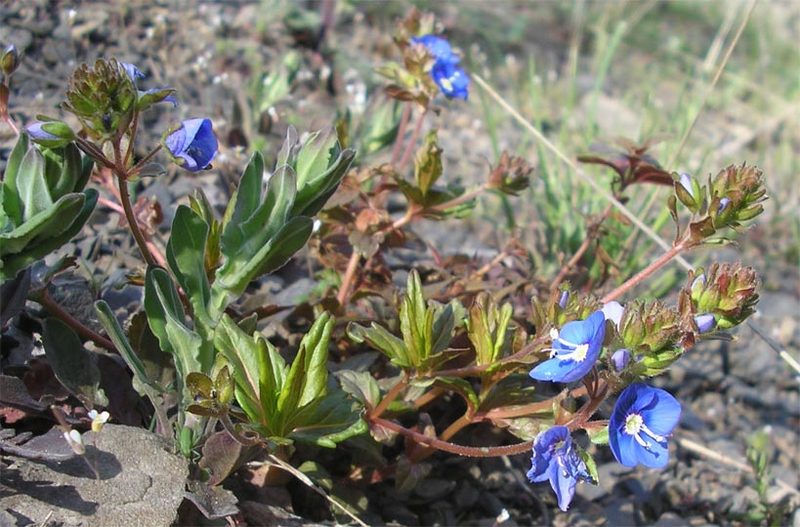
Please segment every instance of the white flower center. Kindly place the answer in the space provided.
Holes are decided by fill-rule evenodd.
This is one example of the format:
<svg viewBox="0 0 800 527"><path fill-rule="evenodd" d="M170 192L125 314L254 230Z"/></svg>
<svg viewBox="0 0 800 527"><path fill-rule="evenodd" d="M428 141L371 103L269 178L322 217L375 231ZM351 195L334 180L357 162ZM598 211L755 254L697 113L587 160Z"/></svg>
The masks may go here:
<svg viewBox="0 0 800 527"><path fill-rule="evenodd" d="M627 416L625 422L625 433L634 437L637 443L647 450L651 448L652 444L642 437L642 433L658 443L664 443L666 438L656 434L646 426L641 415L636 413L632 413Z"/></svg>
<svg viewBox="0 0 800 527"><path fill-rule="evenodd" d="M589 345L588 343L581 344L573 343L564 339L559 336L559 331L555 328L550 329L550 336L554 343L556 340L566 346L573 347L573 350L553 350L551 353L551 357L558 356L559 359L566 360L570 360L578 363L584 361L588 355Z"/></svg>
<svg viewBox="0 0 800 527"><path fill-rule="evenodd" d="M441 85L446 91L452 91L453 87L452 83L449 78L443 77L439 80Z"/></svg>

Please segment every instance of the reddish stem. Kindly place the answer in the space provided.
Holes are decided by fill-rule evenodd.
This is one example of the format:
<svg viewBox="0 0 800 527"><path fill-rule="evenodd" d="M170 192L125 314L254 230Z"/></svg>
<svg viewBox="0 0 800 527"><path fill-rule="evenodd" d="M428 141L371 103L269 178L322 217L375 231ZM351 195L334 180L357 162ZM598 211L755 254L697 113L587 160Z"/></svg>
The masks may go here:
<svg viewBox="0 0 800 527"><path fill-rule="evenodd" d="M377 406L371 411L369 413L371 419L378 418L397 397L408 384L409 380L407 375L404 375L402 379L390 389Z"/></svg>
<svg viewBox="0 0 800 527"><path fill-rule="evenodd" d="M425 109L418 118L411 137L406 146L405 152L399 162L398 171L402 171L410 158L417 140L419 136L423 123L428 112L428 108Z"/></svg>
<svg viewBox="0 0 800 527"><path fill-rule="evenodd" d="M412 109L412 105L408 103L404 105L404 107L391 155L391 163L392 165L396 164L400 154L401 148Z"/></svg>
<svg viewBox="0 0 800 527"><path fill-rule="evenodd" d="M670 250L666 252L641 271L602 298L601 302L606 303L615 300L649 277L684 250L691 247L689 240L684 240L673 246Z"/></svg>
<svg viewBox="0 0 800 527"><path fill-rule="evenodd" d="M102 336L90 329L68 312L51 298L46 288L41 291L41 295L36 298L32 297L35 301L39 303L52 315L59 319L67 325L80 336L85 339L91 341L98 346L116 353L116 349L112 341Z"/></svg>

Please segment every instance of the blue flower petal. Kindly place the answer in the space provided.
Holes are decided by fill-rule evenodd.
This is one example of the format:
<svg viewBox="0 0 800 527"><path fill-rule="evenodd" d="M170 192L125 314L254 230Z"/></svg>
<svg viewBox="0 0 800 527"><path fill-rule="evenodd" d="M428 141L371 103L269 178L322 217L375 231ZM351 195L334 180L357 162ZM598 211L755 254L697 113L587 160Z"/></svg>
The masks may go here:
<svg viewBox="0 0 800 527"><path fill-rule="evenodd" d="M593 342L598 338L598 333L601 344L604 333L604 327L605 317L602 311L597 311L586 319L581 321L577 320L565 324L559 333L560 338L566 341L577 344Z"/></svg>
<svg viewBox="0 0 800 527"><path fill-rule="evenodd" d="M217 153L218 147L217 139L213 131L212 122L208 119L190 119L183 122L180 128L166 136L165 145L173 156L182 160L181 166L190 171L198 171L207 168Z"/></svg>
<svg viewBox="0 0 800 527"><path fill-rule="evenodd" d="M569 381L563 381L563 378L569 375L574 368L575 363L571 361L563 361L556 358L552 358L541 363L531 370L529 376L536 380L558 382L571 382Z"/></svg>
<svg viewBox="0 0 800 527"><path fill-rule="evenodd" d="M666 436L672 433L679 421L681 413L681 407L679 402L670 394L663 390L658 390L654 395L655 403L642 410L642 416L648 428L657 435Z"/></svg>
<svg viewBox="0 0 800 527"><path fill-rule="evenodd" d="M635 442L631 436L627 436L633 440L633 451L639 463L647 467L659 469L663 468L668 464L669 457L667 442L659 443L647 437L649 444L648 449Z"/></svg>
<svg viewBox="0 0 800 527"><path fill-rule="evenodd" d="M553 463L550 472L550 482L553 489L556 494L559 508L563 511L567 511L570 503L574 497L577 480L572 474L557 465L557 463Z"/></svg>
<svg viewBox="0 0 800 527"><path fill-rule="evenodd" d="M438 62L445 62L453 64L459 63L460 59L452 52L452 48L447 40L441 37L429 34L418 37L411 38L413 44L422 44L434 58Z"/></svg>

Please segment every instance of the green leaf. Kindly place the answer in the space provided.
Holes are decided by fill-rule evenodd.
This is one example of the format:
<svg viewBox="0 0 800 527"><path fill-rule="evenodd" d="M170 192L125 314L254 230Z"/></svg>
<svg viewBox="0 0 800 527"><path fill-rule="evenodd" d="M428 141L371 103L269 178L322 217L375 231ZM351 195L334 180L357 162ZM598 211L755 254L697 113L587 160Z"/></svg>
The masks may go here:
<svg viewBox="0 0 800 527"><path fill-rule="evenodd" d="M309 442L327 448L333 448L340 442L368 431L367 423L361 418L362 407L355 401L349 398L340 390L335 390L316 403L306 406L292 416L290 425L291 431L289 437L298 441Z"/></svg>
<svg viewBox="0 0 800 527"><path fill-rule="evenodd" d="M168 97L175 94L176 90L172 88L162 88L162 89L143 91L145 92L140 91L136 104L137 111L141 112L153 105L161 102Z"/></svg>
<svg viewBox="0 0 800 527"><path fill-rule="evenodd" d="M303 188L321 175L325 173L332 162L338 156L340 149L334 127L328 127L311 134L301 147L297 155L295 168L297 173L297 189Z"/></svg>
<svg viewBox="0 0 800 527"><path fill-rule="evenodd" d="M83 193L84 198L80 210L72 216L72 222L63 221L68 227L64 230L55 223L42 230L51 236L45 239L36 238L34 245L25 248L23 252L8 256L2 256L2 269L0 269L0 281L4 280L6 276L12 277L20 270L32 264L41 258L54 251L74 237L82 228L91 214L98 198L98 192L93 189L86 189ZM3 240L3 235L0 235L0 247L6 249L6 244ZM68 195L60 198L69 201L73 195ZM66 215L58 212L57 216L63 220Z"/></svg>
<svg viewBox="0 0 800 527"><path fill-rule="evenodd" d="M29 148L29 136L25 133L21 133L9 157L6 167L4 178L1 184L4 188L2 206L5 212L11 220L13 225L17 226L21 224L23 220L23 203L20 199L17 181L19 177L19 170L23 159Z"/></svg>
<svg viewBox="0 0 800 527"><path fill-rule="evenodd" d="M592 480L592 484L597 485L599 482L599 477L597 468L596 463L593 457L585 450L579 446L575 445L577 452L580 457L584 462L587 468L587 471Z"/></svg>
<svg viewBox="0 0 800 527"><path fill-rule="evenodd" d="M335 128L329 127L323 130L313 133L302 146L297 154L295 165L297 176L297 195L291 216L314 216L325 204L338 187L355 156L355 151L348 149L342 150L338 142Z"/></svg>
<svg viewBox="0 0 800 527"><path fill-rule="evenodd" d="M278 399L278 410L283 413L291 409L301 408L319 399L325 394L328 374L326 365L331 331L334 325L334 319L326 312L319 316L302 340L297 354L291 365L282 390Z"/></svg>
<svg viewBox="0 0 800 527"><path fill-rule="evenodd" d="M158 392L166 391L149 377L144 364L137 355L131 346L113 312L107 303L102 300L98 300L94 305L99 320L108 334L114 345L132 371L135 378L140 385L146 385Z"/></svg>
<svg viewBox="0 0 800 527"><path fill-rule="evenodd" d="M239 241L236 253L245 255L249 257L255 254L262 245L273 237L286 223L289 218L289 213L295 201L296 189L296 179L294 173L290 167L282 167L275 172L270 179L265 197L252 216L243 221L240 228L243 239Z"/></svg>
<svg viewBox="0 0 800 527"><path fill-rule="evenodd" d="M377 110L368 114L366 118L360 134L360 145L359 152L361 156L369 155L377 152L394 142L398 132L401 109L401 105L396 101L390 101L379 104Z"/></svg>
<svg viewBox="0 0 800 527"><path fill-rule="evenodd" d="M176 289L168 274L163 268L149 267L145 277L145 288L144 303L150 327L158 339L162 348L174 355L177 370L182 381L191 372L209 373L213 361L213 349L209 342L205 342L197 333L185 325L185 314Z"/></svg>
<svg viewBox="0 0 800 527"><path fill-rule="evenodd" d="M19 198L23 206L23 221L28 220L41 212L46 210L54 204L45 177L45 158L37 148L31 147L24 157L18 171L16 183Z"/></svg>
<svg viewBox="0 0 800 527"><path fill-rule="evenodd" d="M34 246L37 241L43 241L60 235L70 228L76 216L81 212L86 200L86 195L79 193L74 193L63 197L54 204L31 217L26 218L25 222L12 231L0 235L0 255L20 253L30 246Z"/></svg>
<svg viewBox="0 0 800 527"><path fill-rule="evenodd" d="M430 190L442 174L443 171L441 158L442 150L437 143L437 134L436 130L431 130L426 136L423 144L417 152L415 163L415 179L417 188L419 188L423 197L427 195Z"/></svg>
<svg viewBox="0 0 800 527"><path fill-rule="evenodd" d="M241 268L235 272L226 270L224 266L218 270L214 288L226 291L231 295L238 297L242 294L250 281L266 273L274 271L282 266L300 249L304 246L311 234L314 222L309 218L303 217L298 217L291 220Z"/></svg>
<svg viewBox="0 0 800 527"><path fill-rule="evenodd" d="M506 304L499 308L490 295L483 293L477 297L475 302L469 311L469 319L468 336L476 351L476 364L480 366L494 364L502 355L503 349L507 342L507 330L513 311L510 304Z"/></svg>
<svg viewBox="0 0 800 527"><path fill-rule="evenodd" d="M236 400L251 420L261 424L272 424L277 410L277 400L283 386L286 375L285 363L275 348L258 333L250 336L243 332L229 316L224 314L215 333L215 347L223 355L230 365L236 388Z"/></svg>
<svg viewBox="0 0 800 527"><path fill-rule="evenodd" d="M400 307L400 327L409 361L413 367L418 367L428 357L430 349L430 340L432 336L433 322L433 312L427 308L423 294L420 278L415 269L408 274L407 289Z"/></svg>
<svg viewBox="0 0 800 527"><path fill-rule="evenodd" d="M383 353L397 366L403 368L410 368L412 364L409 359L406 349L405 343L400 339L381 326L373 322L370 329L353 322L348 324L346 331L349 338L357 343L367 342L373 348Z"/></svg>
<svg viewBox="0 0 800 527"><path fill-rule="evenodd" d="M210 335L216 322L211 319L208 310L208 306L210 298L210 286L205 270L205 252L209 228L205 221L189 207L182 205L177 209L172 225L169 241L167 245L166 255L170 268L189 299L194 315L202 334Z"/></svg>
<svg viewBox="0 0 800 527"><path fill-rule="evenodd" d="M380 389L376 381L368 371L341 370L334 373L341 385L343 391L349 394L361 403L364 407L373 408L380 402Z"/></svg>
<svg viewBox="0 0 800 527"><path fill-rule="evenodd" d="M94 354L86 350L78 337L71 328L56 318L48 318L44 320L42 337L45 351L48 362L59 381L86 405L91 408L96 404L106 406L108 402L103 392L99 389L100 379L100 374Z"/></svg>
<svg viewBox="0 0 800 527"><path fill-rule="evenodd" d="M590 423L586 423L585 429L588 435L591 442L596 445L604 445L608 444L609 440L609 431L607 423L603 423L602 426L597 426Z"/></svg>
<svg viewBox="0 0 800 527"><path fill-rule="evenodd" d="M251 158L240 180L237 190L232 197L225 214L225 228L223 232L223 244L226 244L227 230L233 226L237 227L252 215L257 208L261 197L261 188L264 172L264 163L262 155L256 151Z"/></svg>

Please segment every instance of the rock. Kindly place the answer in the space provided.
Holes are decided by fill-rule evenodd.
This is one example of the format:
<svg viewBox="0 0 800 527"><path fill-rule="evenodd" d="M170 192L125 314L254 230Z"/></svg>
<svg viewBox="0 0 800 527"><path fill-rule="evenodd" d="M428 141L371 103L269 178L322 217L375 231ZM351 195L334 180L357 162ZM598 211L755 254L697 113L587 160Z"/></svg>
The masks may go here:
<svg viewBox="0 0 800 527"><path fill-rule="evenodd" d="M35 524L55 523L66 526L169 526L174 522L177 510L183 499L188 469L186 460L167 451L167 441L143 429L109 424L97 435L88 432L83 436L87 451L84 459L77 456L61 463L49 462L41 463L10 457L11 465L5 469L0 487L0 510L7 510L15 516L28 518ZM87 464L86 460L93 461L101 478L97 480Z"/></svg>
<svg viewBox="0 0 800 527"><path fill-rule="evenodd" d="M682 518L676 514L672 512L666 512L659 517L658 521L654 523L652 527L682 527L686 524L686 520Z"/></svg>
<svg viewBox="0 0 800 527"><path fill-rule="evenodd" d="M611 526L631 526L636 524L634 507L633 503L628 500L613 500L604 510L604 516L606 519L606 525Z"/></svg>

